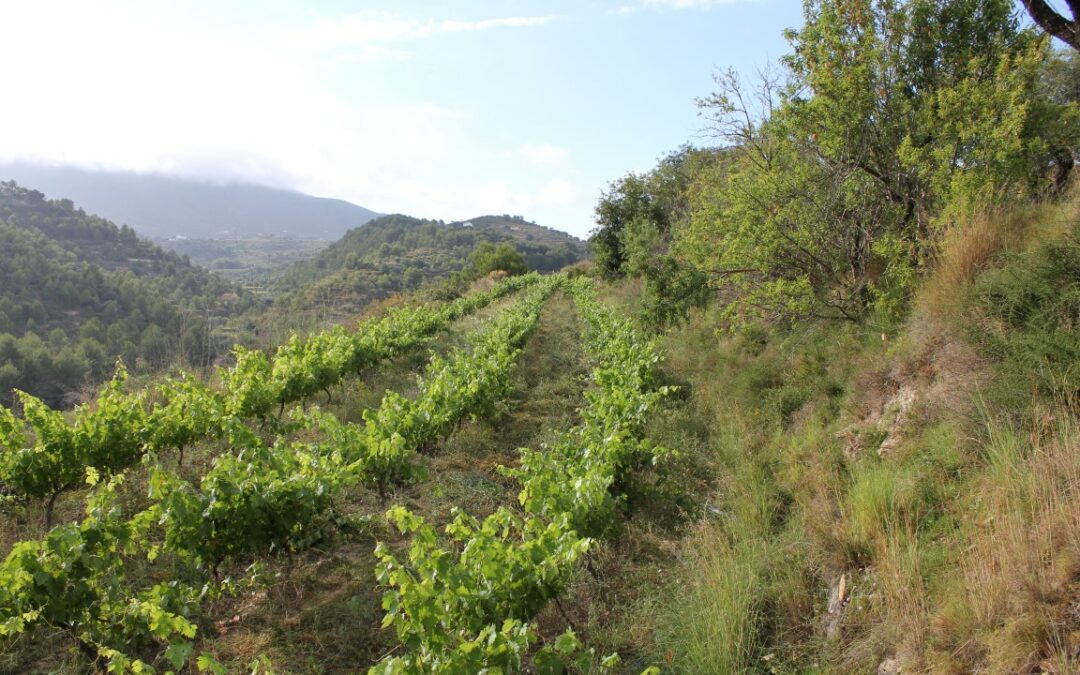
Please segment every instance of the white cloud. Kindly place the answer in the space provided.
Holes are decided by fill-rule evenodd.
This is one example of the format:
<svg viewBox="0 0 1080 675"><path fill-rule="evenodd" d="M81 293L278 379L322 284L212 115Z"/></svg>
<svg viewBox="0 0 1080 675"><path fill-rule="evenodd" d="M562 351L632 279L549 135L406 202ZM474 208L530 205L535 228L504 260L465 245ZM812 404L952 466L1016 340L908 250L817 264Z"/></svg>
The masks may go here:
<svg viewBox="0 0 1080 675"><path fill-rule="evenodd" d="M327 51L374 43L414 41L440 34L476 32L499 28L540 26L556 20L556 16L518 16L469 21L454 20L418 19L392 12L368 11L338 17L317 19L313 24L284 38L284 44L302 51Z"/></svg>
<svg viewBox="0 0 1080 675"><path fill-rule="evenodd" d="M215 33L134 4L114 13L74 1L62 9L66 21L55 22L56 9L29 2L0 7L0 61L20 65L5 72L5 84L20 93L21 104L0 106L0 160L20 159L110 169L165 172L223 180L247 180L364 200L379 209L382 194L392 194L394 182L421 166L443 163L460 149L467 113L428 102L389 103L348 101L324 84L315 63L280 48L273 36L239 38Z"/></svg>
<svg viewBox="0 0 1080 675"><path fill-rule="evenodd" d="M718 5L729 5L741 2L756 2L760 0L644 0L645 5L656 7L680 10L689 9L708 9Z"/></svg>
<svg viewBox="0 0 1080 675"><path fill-rule="evenodd" d="M532 164L541 165L550 165L559 164L565 162L569 156L569 152L566 148L550 144L526 142L522 145L519 150L520 155Z"/></svg>
<svg viewBox="0 0 1080 675"><path fill-rule="evenodd" d="M508 154L486 144L469 111L423 100L387 101L336 88L326 66L341 60L381 60L410 58L401 45L428 35L543 24L550 18L536 17L434 22L384 18L379 26L346 22L335 43L344 47L331 52L303 50L269 30L238 33L179 18L175 10L133 0L112 0L98 5L72 0L64 4L0 3L0 62L13 65L5 70L5 87L19 96L0 106L0 160L26 160L107 169L163 172L218 181L240 180L296 189L316 195L343 198L379 211L397 211L445 219L472 217L480 213L571 214L553 226L576 224L577 212L588 212L588 195L567 179L532 184L527 176L516 176L523 159L545 166L566 168L567 149L544 143L524 143ZM359 35L381 38L356 43Z"/></svg>

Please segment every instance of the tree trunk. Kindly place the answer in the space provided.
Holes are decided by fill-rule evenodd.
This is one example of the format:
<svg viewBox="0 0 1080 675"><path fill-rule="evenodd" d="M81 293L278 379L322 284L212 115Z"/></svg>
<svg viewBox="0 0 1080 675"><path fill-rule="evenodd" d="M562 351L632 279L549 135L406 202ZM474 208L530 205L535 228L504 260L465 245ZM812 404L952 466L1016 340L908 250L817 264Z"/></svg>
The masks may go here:
<svg viewBox="0 0 1080 675"><path fill-rule="evenodd" d="M105 660L96 646L89 643L76 636L75 640L80 653L94 664L96 672L104 672L106 667Z"/></svg>
<svg viewBox="0 0 1080 675"><path fill-rule="evenodd" d="M1066 186L1071 176L1075 161L1071 150L1062 148L1055 155L1055 166L1053 178L1053 190L1055 194L1060 194Z"/></svg>
<svg viewBox="0 0 1080 675"><path fill-rule="evenodd" d="M1049 34L1060 39L1074 49L1080 51L1080 0L1066 0L1073 18L1069 20L1060 14L1045 0L1021 0L1033 20Z"/></svg>
<svg viewBox="0 0 1080 675"><path fill-rule="evenodd" d="M61 487L54 491L47 501L45 512L45 527L47 531L52 529L53 518L55 503L60 494L66 491L73 486L69 484Z"/></svg>

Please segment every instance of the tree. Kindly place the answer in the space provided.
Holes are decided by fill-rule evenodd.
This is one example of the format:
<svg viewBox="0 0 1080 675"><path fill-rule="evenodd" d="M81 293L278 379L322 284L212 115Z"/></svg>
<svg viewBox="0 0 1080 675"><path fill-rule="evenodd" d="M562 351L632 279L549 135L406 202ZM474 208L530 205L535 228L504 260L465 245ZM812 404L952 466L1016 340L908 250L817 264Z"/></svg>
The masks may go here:
<svg viewBox="0 0 1080 675"><path fill-rule="evenodd" d="M611 184L598 203L595 212L597 227L592 233L589 242L599 268L608 277L641 275L661 256L666 254L673 226L686 220L689 210L687 192L693 176L703 166L714 160L716 156L713 152L684 146L662 158L653 170L640 174L631 172Z"/></svg>
<svg viewBox="0 0 1080 675"><path fill-rule="evenodd" d="M1080 102L1080 52L1069 49L1054 49L1049 52L1042 76L1044 93L1053 102L1063 105Z"/></svg>
<svg viewBox="0 0 1080 675"><path fill-rule="evenodd" d="M415 267L409 267L402 273L402 284L405 289L414 289L420 286L424 279L423 272Z"/></svg>
<svg viewBox="0 0 1080 675"><path fill-rule="evenodd" d="M1072 18L1068 19L1060 14L1045 0L1021 0L1034 21L1048 33L1060 39L1075 50L1080 50L1080 0L1066 0Z"/></svg>
<svg viewBox="0 0 1080 675"><path fill-rule="evenodd" d="M1077 105L1080 101L1080 53L1071 49L1055 49L1050 51L1042 73L1043 95L1050 101L1060 106ZM1075 164L1075 148L1067 140L1057 144L1057 151L1054 157L1054 166L1053 183L1056 192L1061 192L1066 186ZM1062 126L1059 133L1064 138L1068 136L1068 130Z"/></svg>
<svg viewBox="0 0 1080 675"><path fill-rule="evenodd" d="M872 307L893 315L906 300L916 271L930 258L939 234L956 212L994 205L1040 190L1057 153L1075 143L1075 109L1047 99L1039 83L1047 46L1034 33L1019 29L1009 0L809 0L805 5L805 26L787 33L793 51L784 60L785 76L765 73L757 90L747 90L734 74L721 74L718 92L699 103L722 144L730 150L731 160L699 175L690 226L679 232L677 250L708 273L714 285L730 289L731 307L737 313L808 315L859 320Z"/></svg>
<svg viewBox="0 0 1080 675"><path fill-rule="evenodd" d="M142 331L139 342L139 352L150 368L156 370L163 368L169 364L170 356L170 345L167 334L156 324L150 324Z"/></svg>
<svg viewBox="0 0 1080 675"><path fill-rule="evenodd" d="M489 242L481 242L474 249L470 256L468 266L474 278L482 277L493 271L500 270L510 275L522 274L528 271L524 258L514 245L508 242L502 242L496 245Z"/></svg>
<svg viewBox="0 0 1080 675"><path fill-rule="evenodd" d="M650 230L655 230L662 217L655 200L648 190L647 176L631 172L612 183L602 196L595 210L595 218L598 226L591 234L589 242L595 257L596 264L605 276L614 277L623 275L627 257L625 242L626 230L634 229L638 238L646 236Z"/></svg>

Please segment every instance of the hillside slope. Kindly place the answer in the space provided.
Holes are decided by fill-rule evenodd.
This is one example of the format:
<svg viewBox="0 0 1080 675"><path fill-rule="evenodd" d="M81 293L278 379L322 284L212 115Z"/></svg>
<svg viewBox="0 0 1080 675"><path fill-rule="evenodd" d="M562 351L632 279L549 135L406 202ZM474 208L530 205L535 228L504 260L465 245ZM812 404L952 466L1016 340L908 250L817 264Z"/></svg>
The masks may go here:
<svg viewBox="0 0 1080 675"><path fill-rule="evenodd" d="M41 191L51 198L70 198L87 210L115 222L128 225L142 236L159 240L178 237L213 239L271 235L332 240L375 217L375 212L342 200L321 198L286 190L241 183L215 184L152 174L106 171L91 171L74 168L17 163L0 164L0 179L13 180Z"/></svg>
<svg viewBox="0 0 1080 675"><path fill-rule="evenodd" d="M138 237L134 231L76 209L70 200L49 201L39 192L6 183L0 184L0 400L6 401L12 387L22 388L57 404L87 382L99 381L109 374L118 355L132 367L159 367L180 357L195 365L207 362L216 350L208 336L209 322L234 312L249 304L242 292L218 277Z"/></svg>
<svg viewBox="0 0 1080 675"><path fill-rule="evenodd" d="M298 307L331 306L340 311L359 307L395 292L415 289L422 284L447 277L465 267L474 248L482 242L511 242L522 255L528 269L550 272L584 259L587 253L585 243L565 233L509 216L483 216L468 221L447 223L397 214L381 217L351 231L311 260L296 263L283 277L279 286L287 295L284 301Z"/></svg>
<svg viewBox="0 0 1080 675"><path fill-rule="evenodd" d="M256 438L277 436L274 470L215 438L191 444L186 463L165 459L186 496L202 485L241 485L259 498L226 502L252 521L217 514L216 533L245 522L270 522L299 509L301 526L280 530L289 549L260 544L219 560L231 580L250 574L253 556L270 583L246 585L210 605L191 599L191 616L200 616L197 646L236 671L255 661L292 673L314 664L323 672L355 672L385 657L404 653L384 617L394 619L396 589L419 578L420 609L433 615L454 604L472 621L471 598L544 589L554 599L536 606L516 671L533 672L542 646L569 630L588 647L574 663L587 673L597 657L618 653L629 672L732 673L1077 672L1080 643L1080 544L1075 525L1080 518L1080 326L1080 195L1067 202L1018 207L1008 215L963 222L942 244L937 266L920 278L909 318L885 331L871 322L761 320L734 330L720 303L693 310L687 321L655 339L666 348L651 358L652 343L588 339L588 306L556 293L536 316L535 333L516 357L520 364L480 412L442 418L443 432L416 446L417 470L402 482L351 484L313 510L307 479L336 476L336 463L300 465L310 448L364 448L366 442L331 424L326 443L311 444L314 426L259 422ZM335 385L312 415L385 432L455 405L487 361L466 348L522 300L510 298L455 323L429 344ZM513 527L451 525L461 508L478 517L532 508L519 495L565 494L565 503L603 515L586 557L562 564ZM76 671L86 659L61 632L38 631L0 651L0 664L15 673L43 667ZM610 325L639 331L626 317L641 312L641 280L623 280L603 286L604 305L619 307ZM565 465L580 457L587 467L611 447L623 449L620 471L600 481L566 480ZM377 516L400 504L438 528L418 534ZM409 571L434 561L439 572L385 577L387 556L409 552ZM519 550L567 573L548 585L511 555ZM154 565L179 565L139 553L121 583L137 587ZM565 431L623 414L636 421L614 433ZM6 543L29 531L30 503L14 509ZM636 387L643 398L599 396L608 385ZM81 495L69 494L58 504L65 519L79 512ZM143 465L129 474L138 495L153 475ZM539 485L559 490L520 493L524 469ZM164 665L165 645L150 643L145 657ZM430 587L466 601L429 603ZM436 531L445 531L461 546L444 552ZM192 575L210 575L204 561L195 558ZM211 547L244 539L208 536ZM453 387L433 373L456 373ZM235 470L242 483L217 482ZM588 368L599 356L615 366Z"/></svg>
<svg viewBox="0 0 1080 675"><path fill-rule="evenodd" d="M678 673L846 673L971 672L1074 673L1080 671L1080 491L1080 196L1062 203L1015 207L1007 214L963 222L942 244L937 267L920 282L910 317L893 333L874 325L824 321L762 322L733 333L719 307L696 311L687 324L668 334L667 378L681 385L686 398L651 425L653 441L683 451L683 464L712 481L711 487L690 491L696 504L678 543L659 547L663 582L653 591L628 590L634 608L592 637L606 650L642 653L646 662L665 662ZM612 290L632 308L639 297L632 283ZM599 613L595 589L576 600Z"/></svg>

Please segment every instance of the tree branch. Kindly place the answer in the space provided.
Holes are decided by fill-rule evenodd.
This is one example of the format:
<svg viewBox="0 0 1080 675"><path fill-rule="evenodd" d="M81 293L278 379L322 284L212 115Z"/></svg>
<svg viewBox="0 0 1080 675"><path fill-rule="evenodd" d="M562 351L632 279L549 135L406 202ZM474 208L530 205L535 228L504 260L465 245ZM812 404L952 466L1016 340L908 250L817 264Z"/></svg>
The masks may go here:
<svg viewBox="0 0 1080 675"><path fill-rule="evenodd" d="M1021 0L1034 21L1052 36L1059 38L1074 49L1080 51L1080 8L1080 0L1067 0L1073 16L1071 21L1060 14L1044 0Z"/></svg>

